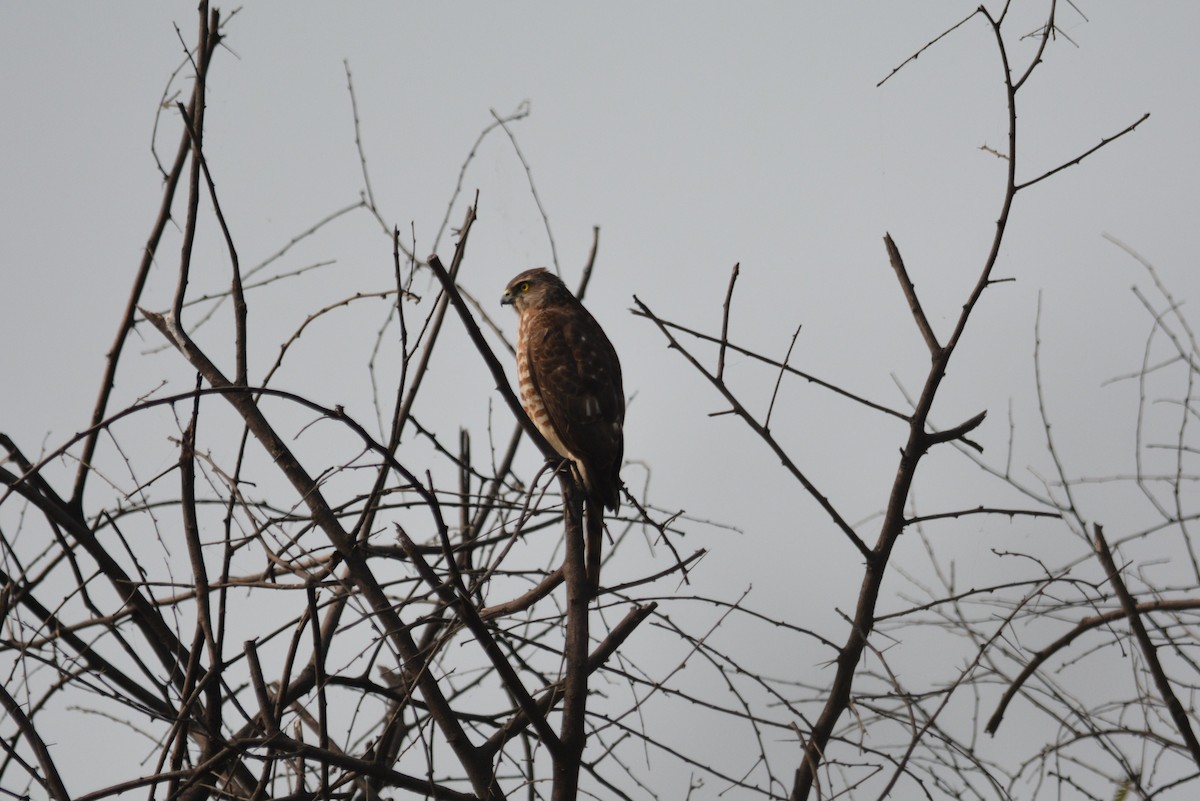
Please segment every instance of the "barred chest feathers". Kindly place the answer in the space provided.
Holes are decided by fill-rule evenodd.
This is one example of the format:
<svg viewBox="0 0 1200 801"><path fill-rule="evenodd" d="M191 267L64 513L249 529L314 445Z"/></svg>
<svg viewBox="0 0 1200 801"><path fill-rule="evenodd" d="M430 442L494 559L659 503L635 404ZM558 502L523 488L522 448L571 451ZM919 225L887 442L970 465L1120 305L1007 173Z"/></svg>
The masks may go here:
<svg viewBox="0 0 1200 801"><path fill-rule="evenodd" d="M529 363L527 332L531 314L523 313L518 318L517 358L519 390L523 408L538 430L559 455L572 460L582 470L581 462L562 442L550 421L548 412L533 380Z"/></svg>

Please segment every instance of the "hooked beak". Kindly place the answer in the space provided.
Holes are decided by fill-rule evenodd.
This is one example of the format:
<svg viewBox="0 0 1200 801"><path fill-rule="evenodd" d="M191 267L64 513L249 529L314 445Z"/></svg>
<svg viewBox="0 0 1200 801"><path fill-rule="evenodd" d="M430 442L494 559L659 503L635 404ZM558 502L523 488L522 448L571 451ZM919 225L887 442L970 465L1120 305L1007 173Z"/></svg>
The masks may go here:
<svg viewBox="0 0 1200 801"><path fill-rule="evenodd" d="M515 305L515 296L510 292L506 291L502 296L501 301L501 305Z"/></svg>

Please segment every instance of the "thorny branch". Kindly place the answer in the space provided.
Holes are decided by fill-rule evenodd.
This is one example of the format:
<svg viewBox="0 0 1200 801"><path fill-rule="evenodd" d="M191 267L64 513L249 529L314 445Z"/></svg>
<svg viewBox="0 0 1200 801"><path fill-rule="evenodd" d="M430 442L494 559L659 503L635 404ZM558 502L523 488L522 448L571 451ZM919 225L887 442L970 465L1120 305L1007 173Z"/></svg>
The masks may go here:
<svg viewBox="0 0 1200 801"><path fill-rule="evenodd" d="M1052 1L1034 56L1020 73L1010 63L1004 27L1008 6L996 17L983 5L917 51L879 84L979 15L987 21L1002 65L1007 97L1008 127L1007 172L991 246L983 258L978 276L945 340L939 340L918 297L912 275L890 234L884 237L888 258L930 356L930 367L911 413L903 417L908 425L908 437L901 454L874 545L869 547L846 522L845 517L791 462L790 457L736 399L726 383L723 369L728 340L728 323L735 268L723 309L720 335L707 338L719 345L716 374L711 373L672 335L670 326L635 298L639 313L656 324L671 348L680 352L718 391L758 437L769 443L777 456L861 553L866 563L856 608L849 624L849 632L836 660L836 672L826 692L824 707L816 721L805 726L802 755L788 796L795 801L809 798L818 777L818 769L832 760L830 748L842 716L853 708L856 689L865 681L862 664L878 619L876 607L894 547L906 528L923 520L961 516L964 511L920 516L906 514L918 468L929 450L942 443L953 442L983 450L967 436L984 422L986 410L947 430L931 431L929 416L952 359L985 289L993 283L991 277L1005 236L1013 201L1018 191L1051 176L1136 128L1145 117L1072 161L1023 184L1017 182L1017 94L1041 60L1055 25L1055 5ZM1003 631L1004 626L980 647L980 657ZM921 741L926 735L924 728L913 734L913 744ZM1053 513L1030 510L1031 517L1053 517Z"/></svg>

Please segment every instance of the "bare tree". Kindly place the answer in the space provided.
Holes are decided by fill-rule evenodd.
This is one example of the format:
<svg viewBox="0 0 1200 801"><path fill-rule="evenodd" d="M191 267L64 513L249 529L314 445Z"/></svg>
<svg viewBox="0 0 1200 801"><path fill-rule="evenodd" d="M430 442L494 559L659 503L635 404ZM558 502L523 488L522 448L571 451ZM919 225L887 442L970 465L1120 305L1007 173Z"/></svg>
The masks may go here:
<svg viewBox="0 0 1200 801"><path fill-rule="evenodd" d="M1049 412L1041 404L1047 448L1058 479L1041 488L1023 486L1006 466L989 465L971 434L985 421L986 410L939 430L930 416L963 335L986 291L1001 280L993 276L1015 202L1036 185L1081 162L1148 120L1148 113L1042 174L1022 175L1018 153L1018 98L1056 38L1058 4L1051 1L1044 24L1033 34L1013 33L1008 2L996 12L983 5L924 46L880 82L880 86L925 51L972 24L990 28L1006 90L1008 131L1006 149L985 148L1005 161L1007 169L991 244L950 331L940 338L931 325L901 252L890 234L883 236L886 255L930 360L927 375L906 409L894 409L789 365L796 334L782 362L737 346L728 337L729 315L740 265L733 266L718 334L708 334L668 320L637 300L638 310L713 388L828 517L830 527L864 562L858 598L840 645L830 646L834 675L829 683L812 686L795 704L794 728L804 748L786 795L794 801L858 791L884 798L909 781L927 796L1019 797L1018 782L1036 776L1035 796L1049 776L1062 787L1094 797L1133 790L1147 798L1194 777L1200 760L1189 697L1196 665L1190 656L1188 613L1196 605L1195 581L1168 588L1143 578L1137 590L1130 590L1106 542L1100 522L1091 521L1074 500L1072 489L1088 480L1068 475L1052 439ZM772 432L770 423L781 379L797 376L865 410L893 419L907 430L886 504L874 531L864 534ZM926 522L977 517L1061 519L1092 550L1103 573L1082 583L1077 575L1081 555L1065 565L1046 565L1036 553L1012 554L1036 564L1036 573L994 586L958 591L930 545L928 550L942 587L918 586L927 599L905 611L880 613L883 584L900 570L891 559L900 537L920 535ZM1138 444L1136 481L1160 515L1153 530L1174 530L1187 543L1189 512L1183 491L1192 479L1185 467L1191 411L1194 338L1170 293L1156 280L1165 311L1142 299L1175 350L1165 362L1145 361L1137 378L1175 364L1187 365L1186 387L1175 402L1182 411L1174 443L1164 446L1176 456L1172 469L1151 479L1143 470L1144 445ZM1103 628L1123 650L1126 635L1111 626L1126 620L1134 648L1145 664L1138 671L1136 693L1126 700L1084 699L1047 676L1047 660L1056 659L1058 668L1079 661L1096 671L1098 655L1064 653L1081 634ZM961 507L918 515L911 492L931 450L949 446L1023 495L1026 504L996 505L985 499L961 499ZM985 730L994 734L1011 699L1021 694L1061 729L1015 768L985 760L976 744L979 708L999 681L1007 686ZM932 625L971 643L964 665L917 689L903 682L888 666L888 646ZM757 417L724 376L726 354L733 349L779 372L774 391L764 417ZM1035 626L1038 635L1060 628L1049 621L1068 621L1068 630L1045 649L1015 647L1016 633ZM1013 41L1031 36L1037 40L1036 52L1022 64L1011 59ZM965 694L977 706L964 727L949 710ZM684 339L717 347L713 367L691 351ZM1156 480L1171 487L1169 503L1150 488ZM888 738L892 732L901 744L870 745ZM1035 691L1026 682L1035 675L1042 684ZM1164 665L1163 651L1171 652L1170 673ZM1146 538L1148 529L1125 540Z"/></svg>
<svg viewBox="0 0 1200 801"><path fill-rule="evenodd" d="M618 597L604 605L617 618L590 633L578 508L569 474L559 472L560 497L541 481L520 481L511 463L527 424L493 356L491 362L517 422L498 465L479 461L466 430L451 449L421 428L412 414L451 302L464 309L455 285L475 213L469 209L449 268L415 261L395 228L389 232L395 286L342 299L312 314L280 348L280 357L261 380L251 381L248 288L203 147L207 71L221 41L222 20L202 3L196 48L188 55L195 86L189 104L175 104L183 128L177 154L165 173L164 196L110 356L90 428L35 462L6 436L5 500L20 498L41 517L54 544L26 555L18 532L6 540L5 605L12 681L2 699L16 728L3 774L21 773L55 799L108 796L142 787L169 797L375 797L386 787L436 798L503 798L520 786L555 799L576 798L585 743L587 683L655 607ZM345 411L271 385L290 347L314 319L370 296L392 299L402 365L382 441ZM70 793L37 725L59 694L91 694L98 714L141 718L128 724L155 743L149 772ZM111 394L131 330L149 322L195 373L193 389L165 388L120 411L110 411ZM141 454L125 451L123 425L165 408L177 419L176 464L148 480L140 479ZM178 277L168 310L143 309L143 292L180 187L186 187ZM196 234L205 221L204 200L226 246L227 292L193 298ZM292 410L335 425L333 459L311 468L284 431ZM88 510L86 488L96 475L115 483L99 466L105 436L125 462L134 486L118 489L114 505ZM560 519L567 558L559 569L511 555L527 540L548 537ZM411 290L414 273L432 266L447 284L412 328L405 307L422 301ZM415 428L434 445L432 463L412 466L398 457L403 435ZM79 462L74 484L62 493L42 476L47 465L71 456ZM230 640L241 619L270 611L268 632L238 644ZM185 546L187 561L156 565L145 549L149 533L167 554ZM239 425L207 424L214 403L231 406ZM364 208L382 222L371 192L364 155ZM174 479L179 489L168 499L151 498L151 491ZM448 488L433 479L437 461L454 477ZM218 319L228 320L227 333L199 338ZM211 308L198 318L192 310L198 299ZM231 308L223 319L213 314L226 300ZM552 595L565 582L565 604Z"/></svg>
<svg viewBox="0 0 1200 801"><path fill-rule="evenodd" d="M636 298L636 311L697 372L825 515L816 529L862 561L857 604L837 632L818 632L805 609L765 610L687 580L700 551L676 550L686 519L627 488L625 514L609 523L608 557L645 541L655 552L638 577L589 597L579 503L573 480L523 413L506 380L504 335L471 293L469 241L479 198L466 207L451 256L418 258L417 244L377 207L361 136L355 137L364 181L361 202L334 211L261 263L244 269L204 146L207 80L227 21L201 3L197 36L180 73L193 79L190 100L166 107L180 121L178 149L162 165L163 192L85 431L34 457L11 435L1 433L0 601L3 726L0 786L8 795L86 801L140 791L151 798L494 798L811 797L1040 798L1043 794L1164 797L1197 776L1194 627L1200 569L1190 536L1195 375L1200 351L1187 318L1150 263L1122 244L1153 279L1154 295L1135 294L1152 321L1142 365L1119 379L1140 385L1133 474L1096 477L1077 472L1051 436L1053 409L1042 393L1040 335L1035 353L1044 450L1054 477L1031 485L972 441L994 399L978 397L979 413L939 429L932 414L963 336L990 287L1013 207L1025 193L1136 129L1148 114L1040 174L1026 175L1018 156L1018 97L1059 34L1052 0L1032 58L1014 64L1010 7L980 7L914 54L982 26L996 49L1006 93L1008 132L994 234L948 332L937 333L897 243L885 234L883 251L930 361L921 386L900 409L791 365L795 334L780 361L734 343L729 322L741 269L733 267L715 334L676 324ZM800 378L861 413L882 416L904 434L885 508L861 523L771 429L781 383ZM279 341L260 341L251 322L256 300L311 267L287 263L289 248L348 213L371 217L390 283L330 298ZM377 307L388 304L369 358L376 421L287 384L300 336L347 308ZM1067 530L1074 548L1066 559L1033 551L1003 553L1012 572L992 586L959 588L926 530L933 522L996 519ZM462 427L453 442L420 416L438 402L427 377L449 338L465 333L472 348L454 363L493 384L504 405L481 432ZM995 480L997 495L918 514L912 489L934 450L954 450L960 463ZM53 746L58 732L87 716L128 740L138 755L79 781ZM113 400L135 330L171 357L171 376L123 406ZM1118 533L1084 501L1091 486L1132 491L1152 513L1144 528ZM762 365L775 382L766 413L758 416L724 371L731 351ZM930 632L948 644L925 675L907 678L894 668L889 646ZM165 231L179 220L178 266L169 299L148 295L150 271L168 262ZM1019 713L1037 734L997 756L979 740ZM763 664L745 642L771 636L815 657L802 664ZM896 546L905 536L924 542L932 584L897 562ZM1128 692L1086 687L1086 677L1120 670L1131 656ZM519 444L528 438L546 456L544 469L527 476L515 466ZM1152 567L1163 552L1185 555L1185 571L1162 580ZM578 294L584 295L597 263L598 232L579 269ZM510 126L528 110L492 121L479 137L505 132L528 171ZM650 629L657 644L652 659L634 636ZM462 175L442 227L461 207ZM833 667L816 682L807 667L825 660ZM276 353L259 376L252 353ZM356 135L360 112L346 65ZM198 256L199 241L224 248Z"/></svg>

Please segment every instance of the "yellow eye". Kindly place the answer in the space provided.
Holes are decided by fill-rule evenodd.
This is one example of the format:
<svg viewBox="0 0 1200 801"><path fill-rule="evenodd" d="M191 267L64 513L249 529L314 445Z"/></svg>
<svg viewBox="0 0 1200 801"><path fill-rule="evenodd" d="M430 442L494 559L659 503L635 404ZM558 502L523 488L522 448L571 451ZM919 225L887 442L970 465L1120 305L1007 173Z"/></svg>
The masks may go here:
<svg viewBox="0 0 1200 801"><path fill-rule="evenodd" d="M528 281L525 281L520 284L518 288L520 292L528 292L530 285Z"/></svg>

